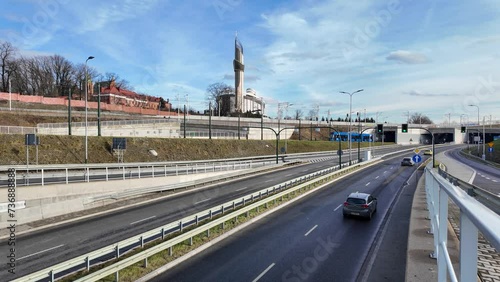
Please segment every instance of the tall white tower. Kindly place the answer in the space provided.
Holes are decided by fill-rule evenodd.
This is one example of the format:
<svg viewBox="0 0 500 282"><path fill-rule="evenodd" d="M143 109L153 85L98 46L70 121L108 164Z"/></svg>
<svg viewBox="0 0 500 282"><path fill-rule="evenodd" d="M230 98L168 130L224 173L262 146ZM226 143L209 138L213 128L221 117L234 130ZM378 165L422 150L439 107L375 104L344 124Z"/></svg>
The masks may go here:
<svg viewBox="0 0 500 282"><path fill-rule="evenodd" d="M233 64L235 75L235 111L241 113L242 111L243 100L244 68L244 62L243 47L239 41L236 34L235 39L235 58Z"/></svg>

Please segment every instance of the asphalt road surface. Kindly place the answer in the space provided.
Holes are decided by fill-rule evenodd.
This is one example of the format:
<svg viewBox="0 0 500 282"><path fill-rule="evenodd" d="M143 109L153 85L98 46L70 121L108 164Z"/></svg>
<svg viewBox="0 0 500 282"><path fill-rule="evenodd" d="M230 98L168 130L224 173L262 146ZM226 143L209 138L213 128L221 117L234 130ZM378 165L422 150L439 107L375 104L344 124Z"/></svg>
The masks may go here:
<svg viewBox="0 0 500 282"><path fill-rule="evenodd" d="M405 281L405 276L409 217L416 184L415 172L417 167L400 167L401 157L396 157L340 180L268 216L218 244L202 252L151 281L338 281ZM342 217L342 205L348 194L356 191L371 193L378 198L378 211L371 220Z"/></svg>
<svg viewBox="0 0 500 282"><path fill-rule="evenodd" d="M177 195L145 205L123 210L108 214L59 226L46 230L16 237L16 275L12 275L7 272L7 256L0 256L0 280L4 281L23 276L36 271L114 243L164 225L189 215L242 196L312 172L336 165L338 160L334 157L330 157L325 160L236 181L229 183L216 185L207 189ZM10 252L6 240L1 240L0 245L0 254L6 254ZM380 149L379 153L394 151L394 149Z"/></svg>

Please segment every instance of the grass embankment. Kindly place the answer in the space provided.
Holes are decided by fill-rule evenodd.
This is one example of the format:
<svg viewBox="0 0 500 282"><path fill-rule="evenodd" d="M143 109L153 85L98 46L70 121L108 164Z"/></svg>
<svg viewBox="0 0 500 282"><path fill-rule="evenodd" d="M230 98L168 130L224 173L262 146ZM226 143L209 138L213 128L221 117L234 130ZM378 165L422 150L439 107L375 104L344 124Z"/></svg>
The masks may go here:
<svg viewBox="0 0 500 282"><path fill-rule="evenodd" d="M124 155L124 162L132 162L175 161L235 158L268 155L274 155L276 151L276 140L213 140L193 139L135 138L127 137L127 149ZM85 153L85 136L69 136L39 135L41 143L38 149L38 164L61 164L84 163ZM294 153L328 151L338 151L338 143L328 141L329 135L329 128L320 128L320 131L305 129L300 130L300 141L298 132L294 132L290 140L286 141L287 153ZM26 148L24 144L24 134L12 135L0 134L0 165L26 165ZM17 111L8 112L0 112L0 126L14 126L35 127L40 123L56 123L67 122L67 116L51 116L49 112L45 113L35 114ZM110 163L117 162L117 156L114 156L111 148L112 144L112 137L98 137L88 136L88 143L89 163ZM64 107L59 107L37 104L13 103L13 108L31 109L35 108L52 109L68 109ZM30 146L28 150L30 164L36 164L36 151L34 146ZM71 118L73 122L83 121L82 117L76 115ZM281 140L278 147L281 155L281 148L285 148L285 140ZM148 151L153 148L158 154L155 158ZM348 148L348 142L341 142L342 150ZM103 120L117 119L117 117L109 116L103 116ZM0 106L5 107L7 101L0 101ZM89 121L95 119L94 113L89 117ZM353 142L353 149L357 149L357 144ZM137 116L130 116L129 119L137 119ZM361 144L362 148L369 144ZM337 130L345 130L343 127Z"/></svg>
<svg viewBox="0 0 500 282"><path fill-rule="evenodd" d="M124 154L124 162L151 162L197 160L234 158L267 155L274 155L276 143L274 140L213 140L194 139L136 138L127 138L127 148ZM40 135L40 144L38 148L38 164L65 164L84 163L85 149L85 136L70 136ZM0 165L26 165L26 152L27 148L24 144L24 135L17 134L15 135L0 135ZM117 162L117 156L113 155L112 148L112 137L88 137L88 147L89 163L110 163ZM338 151L338 143L326 141L305 141L287 140L287 153L294 153L326 151ZM35 146L28 146L30 164L36 164ZM150 149L156 150L158 156L154 156L149 153ZM342 142L342 150L348 148L348 142ZM279 148L285 147L284 141L280 141Z"/></svg>
<svg viewBox="0 0 500 282"><path fill-rule="evenodd" d="M487 161L496 162L494 163L500 164L500 140L495 140L497 141L493 141L493 152L488 152L489 144L485 144L485 156ZM463 151L468 152L470 151L470 154L480 157L482 156L483 150L483 144L479 144L479 151L477 144L471 144Z"/></svg>

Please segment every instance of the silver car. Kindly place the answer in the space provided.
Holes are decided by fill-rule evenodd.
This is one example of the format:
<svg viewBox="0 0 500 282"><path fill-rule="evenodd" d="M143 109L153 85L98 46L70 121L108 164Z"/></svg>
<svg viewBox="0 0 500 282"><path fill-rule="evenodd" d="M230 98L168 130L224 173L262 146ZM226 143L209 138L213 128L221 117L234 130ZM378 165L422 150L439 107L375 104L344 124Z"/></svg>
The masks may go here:
<svg viewBox="0 0 500 282"><path fill-rule="evenodd" d="M355 192L350 194L344 203L343 208L343 217L354 216L359 216L371 219L372 215L376 212L377 206L377 199L371 195L366 193Z"/></svg>
<svg viewBox="0 0 500 282"><path fill-rule="evenodd" d="M410 157L404 157L402 161L401 162L401 166L413 166L415 164L412 158Z"/></svg>

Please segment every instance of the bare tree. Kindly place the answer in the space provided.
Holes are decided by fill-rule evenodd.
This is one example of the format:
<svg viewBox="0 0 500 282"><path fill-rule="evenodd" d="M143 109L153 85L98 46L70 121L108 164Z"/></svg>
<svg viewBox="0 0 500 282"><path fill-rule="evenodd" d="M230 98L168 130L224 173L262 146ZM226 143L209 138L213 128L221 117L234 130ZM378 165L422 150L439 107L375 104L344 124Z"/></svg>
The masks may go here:
<svg viewBox="0 0 500 282"><path fill-rule="evenodd" d="M223 83L217 82L219 83L214 83L209 85L206 90L207 100L209 102L214 102L213 108L214 112L218 112L220 111L222 115L226 115L229 114L229 105L223 104L228 102L221 99L221 95L227 94L234 93L234 88L224 83Z"/></svg>
<svg viewBox="0 0 500 282"><path fill-rule="evenodd" d="M61 96L66 95L63 90L74 84L73 83L72 78L75 70L72 63L63 57L59 55L54 55L50 57L50 62L52 71L54 78L55 88L56 92L52 96Z"/></svg>
<svg viewBox="0 0 500 282"><path fill-rule="evenodd" d="M421 113L416 112L412 114L409 120L409 123L414 124L433 124L433 122L428 116L424 115Z"/></svg>
<svg viewBox="0 0 500 282"><path fill-rule="evenodd" d="M14 56L16 55L17 49L10 44L12 43L6 42L2 42L0 45L0 62L1 66L0 72L2 83L1 87L3 92L8 92L8 83L9 79L15 71Z"/></svg>
<svg viewBox="0 0 500 282"><path fill-rule="evenodd" d="M296 109L294 115L294 119L297 120L301 119L303 116L303 111L300 109Z"/></svg>

